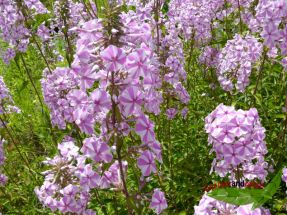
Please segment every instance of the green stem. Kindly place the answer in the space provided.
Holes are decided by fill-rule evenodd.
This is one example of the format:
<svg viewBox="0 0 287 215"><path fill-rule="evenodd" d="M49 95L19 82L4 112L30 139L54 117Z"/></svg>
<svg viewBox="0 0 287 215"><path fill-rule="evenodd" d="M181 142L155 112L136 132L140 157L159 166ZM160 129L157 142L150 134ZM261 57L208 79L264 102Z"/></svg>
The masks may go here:
<svg viewBox="0 0 287 215"><path fill-rule="evenodd" d="M32 75L31 75L24 59L21 53L20 57L24 67L25 71L26 72L31 83L34 89L40 103L42 110L42 111L44 110L44 106L42 102L42 100L38 91L33 80Z"/></svg>
<svg viewBox="0 0 287 215"><path fill-rule="evenodd" d="M239 12L239 16L240 22L239 24L240 28L240 32L242 35L243 31L243 24L241 14L241 9L239 0L237 0L237 4Z"/></svg>
<svg viewBox="0 0 287 215"><path fill-rule="evenodd" d="M0 115L0 120L5 129L6 130L9 137L16 149L18 153L26 165L29 170L29 171L36 181L36 177L35 177L28 161L28 158L22 154L19 147L18 146L18 145L13 137L13 136L8 128L6 124Z"/></svg>
<svg viewBox="0 0 287 215"><path fill-rule="evenodd" d="M263 57L259 70L259 72L255 88L253 94L254 96L256 93L258 88L259 82L261 79L261 78L263 71L264 65L267 58L267 52L268 52L266 48L263 53Z"/></svg>

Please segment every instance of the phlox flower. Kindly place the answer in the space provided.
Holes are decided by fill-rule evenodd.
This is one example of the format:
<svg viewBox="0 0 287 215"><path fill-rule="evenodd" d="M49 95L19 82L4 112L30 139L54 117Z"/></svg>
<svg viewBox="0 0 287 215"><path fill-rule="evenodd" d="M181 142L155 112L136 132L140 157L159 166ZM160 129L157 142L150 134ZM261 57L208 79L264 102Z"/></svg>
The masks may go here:
<svg viewBox="0 0 287 215"><path fill-rule="evenodd" d="M81 152L82 152L86 155L92 159L96 162L103 162L107 163L111 162L112 158L113 158L108 145L97 137L89 137L91 138L86 138L83 142L83 147L81 148Z"/></svg>
<svg viewBox="0 0 287 215"><path fill-rule="evenodd" d="M162 156L161 151L162 153L161 144L157 141L155 141L150 143L149 142L148 146L153 153L155 157L155 159L157 159L160 163L164 162L162 160Z"/></svg>
<svg viewBox="0 0 287 215"><path fill-rule="evenodd" d="M140 49L128 55L126 65L127 70L131 78L137 78L140 76L144 76L144 74L146 74L148 67L147 63L148 59L148 55L145 53L144 49Z"/></svg>
<svg viewBox="0 0 287 215"><path fill-rule="evenodd" d="M194 207L195 212L194 215L201 215L222 214L243 215L271 215L269 210L262 207L252 210L252 205L237 206L214 199L210 197L205 193L197 206Z"/></svg>
<svg viewBox="0 0 287 215"><path fill-rule="evenodd" d="M60 193L71 198L75 196L78 192L79 191L79 187L71 184L68 185L60 191Z"/></svg>
<svg viewBox="0 0 287 215"><path fill-rule="evenodd" d="M76 146L73 141L63 141L62 143L58 144L58 149L59 149L62 156L65 157L69 158L70 157L77 157L79 153L79 147Z"/></svg>
<svg viewBox="0 0 287 215"><path fill-rule="evenodd" d="M250 205L245 205L241 206L236 209L237 215L271 215L270 211L267 209L261 208L263 207L259 208L258 208L254 210L252 210L252 204L248 204Z"/></svg>
<svg viewBox="0 0 287 215"><path fill-rule="evenodd" d="M57 204L57 206L60 212L64 213L69 212L73 212L73 210L76 204L76 201L72 198L68 196L64 196Z"/></svg>
<svg viewBox="0 0 287 215"><path fill-rule="evenodd" d="M149 176L152 172L155 173L156 173L156 170L155 157L151 151L147 150L143 152L142 152L140 157L138 158L137 163L138 166L141 170L143 176Z"/></svg>
<svg viewBox="0 0 287 215"><path fill-rule="evenodd" d="M8 177L5 175L1 173L0 174L0 186L4 186L7 182L8 181Z"/></svg>
<svg viewBox="0 0 287 215"><path fill-rule="evenodd" d="M143 142L147 143L151 142L155 140L154 125L150 119L149 120L148 116L142 114L142 115L137 118L136 122L135 131L141 138Z"/></svg>
<svg viewBox="0 0 287 215"><path fill-rule="evenodd" d="M119 98L119 101L123 108L124 114L127 116L131 115L135 113L139 113L141 110L141 105L143 102L143 95L141 91L138 87L134 86L130 86L132 87L129 87L122 92Z"/></svg>
<svg viewBox="0 0 287 215"><path fill-rule="evenodd" d="M111 100L110 96L105 90L101 89L95 89L91 94L91 96L90 96L93 103L93 107L95 112L101 112L99 111L109 110L111 107Z"/></svg>
<svg viewBox="0 0 287 215"><path fill-rule="evenodd" d="M81 131L87 134L93 134L94 132L94 119L92 114L87 107L80 107L82 108L77 108L73 113L73 118L75 122L79 127Z"/></svg>
<svg viewBox="0 0 287 215"><path fill-rule="evenodd" d="M227 106L220 104L214 111L205 118L205 129L208 134L208 142L212 147L211 152L216 152L216 158L213 162L211 173L214 169L219 176L223 177L228 173L230 173L230 178L235 178L234 170L240 169L244 175L241 177L251 180L256 178L264 180L267 175L268 164L264 160L264 155L268 152L264 141L265 135L265 129L261 126L257 110L254 107L246 111L242 110L237 110L233 107Z"/></svg>
<svg viewBox="0 0 287 215"><path fill-rule="evenodd" d="M82 105L87 104L88 100L88 96L87 96L86 92L82 91L83 90L79 90L73 89L75 90L72 90L68 93L67 98L69 102L72 107L77 107Z"/></svg>
<svg viewBox="0 0 287 215"><path fill-rule="evenodd" d="M99 184L100 178L99 174L94 171L93 172L92 166L93 165L89 164L85 166L83 170L80 174L80 185L84 187L86 187L87 190L97 187Z"/></svg>
<svg viewBox="0 0 287 215"><path fill-rule="evenodd" d="M111 45L101 52L101 58L103 59L106 69L114 72L120 70L124 65L126 61L126 56L123 50L123 49L117 47L113 45Z"/></svg>
<svg viewBox="0 0 287 215"><path fill-rule="evenodd" d="M80 84L79 84L81 89L84 90L88 89L92 87L97 78L97 73L91 69L91 67L87 64L81 64L80 66L76 63L75 65L75 62L72 66L73 71L78 75L80 80Z"/></svg>
<svg viewBox="0 0 287 215"><path fill-rule="evenodd" d="M175 117L177 113L177 109L173 108L169 108L168 110L167 108L166 114L168 119L170 120L174 118L175 118Z"/></svg>
<svg viewBox="0 0 287 215"><path fill-rule="evenodd" d="M108 188L111 186L113 186L117 188L122 189L122 181L120 171L119 162L117 161L115 161L109 168L108 170L104 172L102 178L101 176L100 187L103 188ZM124 161L122 163L124 175L126 175L128 162Z"/></svg>
<svg viewBox="0 0 287 215"><path fill-rule="evenodd" d="M157 214L159 214L165 209L168 207L167 202L165 198L164 192L160 191L159 189L155 189L153 194L152 196L151 205L150 203L150 208L154 209L155 210Z"/></svg>

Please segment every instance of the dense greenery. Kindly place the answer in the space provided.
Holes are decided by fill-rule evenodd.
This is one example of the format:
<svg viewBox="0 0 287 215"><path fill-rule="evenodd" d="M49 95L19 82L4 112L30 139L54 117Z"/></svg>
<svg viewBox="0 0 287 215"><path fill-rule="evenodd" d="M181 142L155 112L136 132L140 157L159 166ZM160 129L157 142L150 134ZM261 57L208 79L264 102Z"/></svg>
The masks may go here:
<svg viewBox="0 0 287 215"><path fill-rule="evenodd" d="M266 130L266 139L268 153L265 159L274 166L274 172L268 175L269 181L287 162L287 112L281 108L287 107L287 74L279 63L268 58L260 72L261 61L257 62L251 76L250 84L243 93L234 93L226 92L220 87L214 70L206 68L200 64L198 59L201 52L201 47L194 47L192 41L186 41L184 50L186 58L185 68L187 72L187 90L191 98L188 107L189 111L186 120L178 115L174 120L168 120L164 111L158 116L151 116L156 125L155 132L163 147L163 157L162 174L155 176L148 186L158 185L165 193L169 207L162 214L193 214L194 209L203 195L205 187L217 181L224 181L228 180L214 175L208 175L214 155L209 153L211 148L208 144L207 137L204 127L204 118L221 103L246 110L254 106L258 110L262 125ZM51 125L49 111L43 100L42 90L40 82L45 64L37 48L30 45L28 51L24 54L18 53L8 66L0 60L0 75L4 77L5 83L10 90L16 106L21 109L21 114L10 114L7 126L9 130L1 128L0 136L9 141L5 146L6 159L3 172L9 177L8 182L4 187L0 187L0 211L4 214L53 214L50 210L43 208L34 192L35 187L42 185L43 179L41 173L47 169L41 162L47 157L53 157L57 152L57 144L61 142L63 137L67 134L76 136L77 130L69 125L65 131ZM99 214L126 214L126 201L124 196L119 192L108 191L94 191L90 208L94 209ZM287 197L285 193L286 189L285 184L281 181L281 186L273 198L265 203L264 207L269 208L272 214L286 214ZM129 187L137 187L137 181L131 175L126 181ZM224 47L227 40L214 41L218 47ZM229 31L237 31L237 25L229 23ZM136 174L141 174L138 169L128 169ZM69 62L65 61L57 66L67 66ZM4 42L0 44L1 49L7 46ZM59 51L64 42L59 41ZM152 211L143 211L143 214L148 214ZM126 141L133 141L131 138Z"/></svg>

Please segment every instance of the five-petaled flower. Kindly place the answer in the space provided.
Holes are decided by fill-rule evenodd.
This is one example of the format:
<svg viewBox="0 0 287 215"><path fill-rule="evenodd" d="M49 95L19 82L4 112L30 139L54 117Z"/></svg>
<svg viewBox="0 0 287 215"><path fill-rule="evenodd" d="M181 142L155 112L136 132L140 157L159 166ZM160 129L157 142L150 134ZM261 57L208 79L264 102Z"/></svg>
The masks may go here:
<svg viewBox="0 0 287 215"><path fill-rule="evenodd" d="M155 189L153 194L152 196L152 200L150 205L150 209L151 208L155 210L157 214L160 214L163 210L167 208L167 202L165 198L164 192L160 191L159 189Z"/></svg>
<svg viewBox="0 0 287 215"><path fill-rule="evenodd" d="M137 162L138 166L141 170L143 176L149 176L152 172L155 173L156 173L156 169L155 158L154 154L151 151L147 150L143 152L142 152L140 157L138 158Z"/></svg>
<svg viewBox="0 0 287 215"><path fill-rule="evenodd" d="M126 60L126 56L123 50L123 49L117 47L113 45L111 45L101 52L101 57L106 65L104 65L108 71L110 71L114 72L120 70L124 65Z"/></svg>

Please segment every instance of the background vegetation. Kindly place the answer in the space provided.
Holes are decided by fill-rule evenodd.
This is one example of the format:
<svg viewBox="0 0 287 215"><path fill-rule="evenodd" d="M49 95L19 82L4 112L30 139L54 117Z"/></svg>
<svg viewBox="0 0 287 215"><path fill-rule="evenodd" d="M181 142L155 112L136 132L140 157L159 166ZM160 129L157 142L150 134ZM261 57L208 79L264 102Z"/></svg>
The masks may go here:
<svg viewBox="0 0 287 215"><path fill-rule="evenodd" d="M214 71L206 69L197 62L200 50L194 48L192 56L189 56L191 47L187 43L185 50L192 62L185 66L188 74L188 90L191 100L188 106L189 112L186 119L179 117L169 122L163 114L155 119L157 138L163 144L164 170L161 187L166 193L169 208L163 214L193 214L193 208L201 198L204 192L204 187L214 182L222 179L209 175L213 155L209 153L211 147L207 145L207 135L204 130L204 118L219 104L233 105L237 108L248 109L254 106L258 110L262 125L266 128L266 139L268 151L267 161L275 166L275 171L287 161L287 113L283 111L283 107L287 107L287 82L286 78L287 74L277 62L268 61L264 65L262 76L258 77L258 65L252 74L251 83L244 93L232 94L224 92L218 84ZM17 57L8 66L0 61L0 75L4 77L5 82L10 90L16 105L22 110L20 114L9 115L9 121L10 135L5 129L1 129L1 136L9 141L5 148L6 159L4 167L4 172L9 178L8 184L4 187L0 187L0 211L4 214L51 214L51 212L42 207L34 193L34 188L42 184L43 178L40 173L46 169L41 163L45 158L54 156L57 150L57 145L68 131L63 131L51 126L49 116L49 112L43 101L40 82L45 64L39 56L38 50L30 47L27 53ZM123 196L114 192L99 192L99 198L92 200L92 208L96 209L99 214L124 214L125 205ZM286 188L282 181L281 189L266 206L275 214L286 214L286 208L287 200L285 192ZM0 48L4 47L5 43L0 43ZM217 44L223 47L225 42ZM23 62L30 73L28 75ZM135 182L131 180L127 182L131 184ZM19 150L23 156L19 156ZM269 179L274 175L270 174Z"/></svg>

